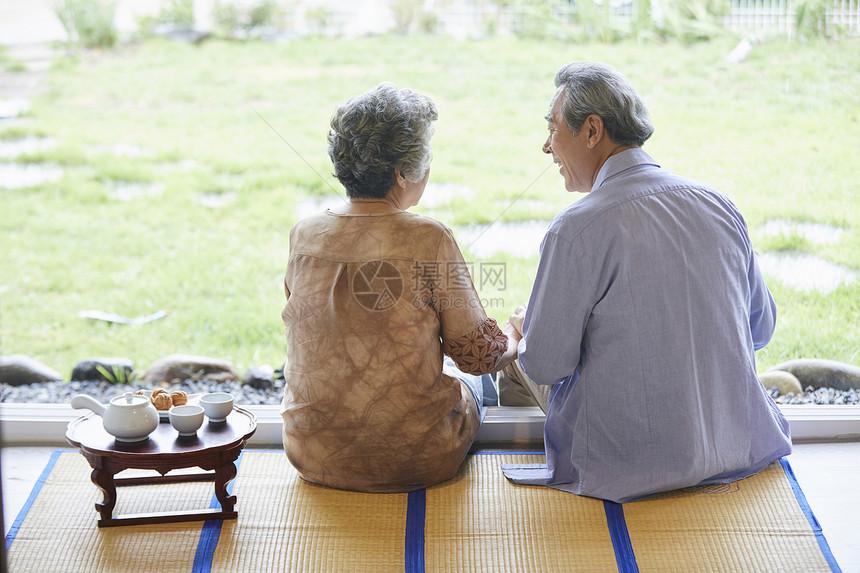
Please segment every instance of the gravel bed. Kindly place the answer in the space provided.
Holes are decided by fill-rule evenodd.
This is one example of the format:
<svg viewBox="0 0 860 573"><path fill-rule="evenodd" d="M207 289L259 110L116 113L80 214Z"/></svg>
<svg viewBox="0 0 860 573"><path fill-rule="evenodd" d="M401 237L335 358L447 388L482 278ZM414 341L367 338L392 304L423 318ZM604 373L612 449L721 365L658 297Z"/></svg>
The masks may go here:
<svg viewBox="0 0 860 573"><path fill-rule="evenodd" d="M70 382L51 382L13 386L0 383L0 402L17 403L69 403L72 397L78 394L86 394L103 403L107 403L111 398L121 395L126 391L144 388L140 385L116 385L98 381L72 381ZM257 389L251 386L237 382L214 383L189 380L181 384L163 386L168 390L182 390L190 394L213 392L228 392L234 395L235 403L239 405L279 405L283 394L283 380L276 380L275 389Z"/></svg>
<svg viewBox="0 0 860 573"><path fill-rule="evenodd" d="M781 396L776 388L770 389L770 393L774 400L778 404L789 404L794 405L798 404L821 405L856 405L860 404L860 391L853 388L845 391L841 391L828 387L824 387L816 389L809 385L799 396L791 393Z"/></svg>
<svg viewBox="0 0 860 573"><path fill-rule="evenodd" d="M53 382L14 386L0 384L0 402L19 403L68 403L75 394L86 394L103 403L125 391L140 389L139 385L123 386L94 381L74 381L70 382ZM275 381L275 389L259 389L238 382L212 383L189 380L180 385L164 386L168 390L181 389L191 394L221 391L233 394L238 405L279 405L283 395L283 379ZM852 389L842 391L826 387L815 389L810 386L799 395L790 393L781 397L775 387L769 391L777 404L846 405L860 405L860 390Z"/></svg>

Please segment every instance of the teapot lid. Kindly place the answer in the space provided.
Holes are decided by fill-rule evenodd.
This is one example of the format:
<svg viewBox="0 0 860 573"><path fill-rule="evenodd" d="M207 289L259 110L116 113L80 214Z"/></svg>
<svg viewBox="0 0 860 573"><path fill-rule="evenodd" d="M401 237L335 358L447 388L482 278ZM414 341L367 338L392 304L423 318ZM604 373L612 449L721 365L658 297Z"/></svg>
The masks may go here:
<svg viewBox="0 0 860 573"><path fill-rule="evenodd" d="M123 395L115 397L110 400L110 405L123 406L140 406L150 402L148 397L128 391L123 394Z"/></svg>

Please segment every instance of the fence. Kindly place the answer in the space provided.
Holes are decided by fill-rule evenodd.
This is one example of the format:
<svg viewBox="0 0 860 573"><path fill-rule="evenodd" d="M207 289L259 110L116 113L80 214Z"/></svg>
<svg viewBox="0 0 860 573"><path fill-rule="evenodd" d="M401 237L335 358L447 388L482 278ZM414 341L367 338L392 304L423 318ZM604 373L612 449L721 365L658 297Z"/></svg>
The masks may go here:
<svg viewBox="0 0 860 573"><path fill-rule="evenodd" d="M360 0L219 0L228 4L268 5L273 2L284 6L292 21L291 30L297 35L355 36L380 33L395 29L404 33L418 29L460 38L481 37L503 34L519 34L549 37L582 34L610 39L627 35L636 30L659 29L672 33L671 27L686 19L690 29L711 31L723 29L745 36L784 36L792 39L800 32L860 37L860 0ZM720 13L725 16L711 16L708 21L695 20L690 14ZM797 20L800 13L807 15L804 21ZM215 0L193 0L202 4Z"/></svg>
<svg viewBox="0 0 860 573"><path fill-rule="evenodd" d="M823 17L823 22L811 25L850 36L860 36L860 0L727 0L726 13L722 23L725 29L738 34L764 36L780 35L792 38L797 35L797 13L802 4L811 18ZM585 14L584 3L577 7L577 0L553 0L546 2L531 0L509 0L505 2L486 0L435 1L429 0L424 6L436 10L441 31L455 36L478 35L521 31L535 15L554 18L557 23L570 24ZM641 9L647 7L654 21L661 23L665 11L661 5L678 7L679 0L579 0L589 2L588 13L593 19L595 12L604 24L621 31L628 31L642 13ZM640 6L640 2L646 2L647 6Z"/></svg>
<svg viewBox="0 0 860 573"><path fill-rule="evenodd" d="M733 32L759 34L777 34L792 37L796 31L796 20L797 8L800 3L789 0L731 0L731 9L724 19L725 28ZM846 35L856 36L860 35L860 0L834 0L822 4L825 24L828 28L842 30Z"/></svg>
<svg viewBox="0 0 860 573"><path fill-rule="evenodd" d="M729 14L724 17L724 24L727 30L740 33L775 34L792 36L795 28L795 12L792 8L792 0L732 0Z"/></svg>

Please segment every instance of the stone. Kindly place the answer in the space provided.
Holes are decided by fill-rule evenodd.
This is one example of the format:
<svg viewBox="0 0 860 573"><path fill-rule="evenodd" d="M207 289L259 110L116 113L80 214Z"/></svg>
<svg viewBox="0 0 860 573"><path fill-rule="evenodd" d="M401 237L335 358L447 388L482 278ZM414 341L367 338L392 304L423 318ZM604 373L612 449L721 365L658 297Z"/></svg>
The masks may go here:
<svg viewBox="0 0 860 573"><path fill-rule="evenodd" d="M274 390L274 369L269 365L263 365L261 366L252 366L247 369L243 378L243 384L251 386L253 388L261 390Z"/></svg>
<svg viewBox="0 0 860 573"><path fill-rule="evenodd" d="M174 24L160 24L152 27L152 35L165 37L179 42L193 44L199 44L211 36L211 32L194 28L193 27Z"/></svg>
<svg viewBox="0 0 860 573"><path fill-rule="evenodd" d="M132 373L134 370L134 364L132 360L125 358L93 358L78 362L73 368L71 380L80 381L105 381L113 383L117 383L116 377L119 377L127 381L131 378ZM111 374L118 372L116 376L106 376L99 370L99 366Z"/></svg>
<svg viewBox="0 0 860 573"><path fill-rule="evenodd" d="M726 55L726 59L728 62L737 64L743 62L751 51L753 47L752 43L747 39L742 39L735 47L733 50Z"/></svg>
<svg viewBox="0 0 860 573"><path fill-rule="evenodd" d="M44 163L12 163L2 162L0 165L0 188L5 189L21 189L35 187L47 183L54 183L62 179L64 172L63 168L54 164Z"/></svg>
<svg viewBox="0 0 860 573"><path fill-rule="evenodd" d="M224 382L230 380L240 380L232 364L226 361L201 356L178 354L173 354L158 360L152 364L147 369L142 378L142 384L149 386L156 386L163 382L172 383L176 382L180 383L186 380L206 380L212 382Z"/></svg>
<svg viewBox="0 0 860 573"><path fill-rule="evenodd" d="M21 98L13 98L5 99L0 99L0 118L5 119L18 117L28 112L30 108L30 104L29 100Z"/></svg>
<svg viewBox="0 0 860 573"><path fill-rule="evenodd" d="M800 381L794 375L789 372L778 370L772 370L759 374L759 379L767 390L776 387L780 396L783 396L792 393L798 397L803 391Z"/></svg>
<svg viewBox="0 0 860 573"><path fill-rule="evenodd" d="M778 364L767 371L784 371L793 374L799 381L803 388L810 386L814 388L830 387L842 391L852 389L860 389L860 367L851 364L825 359L797 359Z"/></svg>
<svg viewBox="0 0 860 573"><path fill-rule="evenodd" d="M6 356L0 356L0 383L13 386L62 380L62 376L59 372L36 360L23 355L8 355Z"/></svg>

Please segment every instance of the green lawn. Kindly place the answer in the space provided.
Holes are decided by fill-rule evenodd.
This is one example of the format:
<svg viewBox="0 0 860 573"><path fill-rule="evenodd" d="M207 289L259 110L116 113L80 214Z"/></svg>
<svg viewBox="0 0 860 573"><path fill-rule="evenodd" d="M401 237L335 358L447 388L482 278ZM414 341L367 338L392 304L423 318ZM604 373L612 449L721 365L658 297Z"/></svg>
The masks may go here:
<svg viewBox="0 0 860 573"><path fill-rule="evenodd" d="M55 147L3 162L47 162L64 167L62 180L26 189L0 190L3 255L0 259L0 353L30 355L68 375L76 361L97 356L127 356L141 368L174 351L231 359L240 371L254 364L280 365L286 352L280 315L289 231L300 205L313 198L330 199L340 192L325 150L329 118L338 104L384 80L428 93L439 105L431 181L466 186L474 192L440 209L416 208L454 227L476 222L517 221L549 217L577 197L566 194L557 171L540 151L556 68L573 59L599 59L612 63L631 78L650 107L657 131L644 148L667 168L710 183L736 200L746 218L758 250L800 249L853 269L860 269L860 205L855 168L860 141L860 40L811 44L772 42L757 45L745 62L734 66L723 59L735 42L727 40L684 46L676 43L568 44L501 39L463 42L439 38L394 36L350 41L310 39L277 44L210 41L198 47L158 40L56 62L48 91L33 102L30 121L0 128L0 140L42 135L56 139ZM769 281L781 313L773 343L758 355L761 369L790 358L819 357L857 363L860 342L860 283L844 286L827 295L797 290ZM469 261L506 263L507 288L486 287L481 294L494 302L488 313L502 320L528 296L537 258L495 254L490 261L476 258L462 245ZM846 230L838 244L818 245L797 237L763 237L756 229L773 217L839 225ZM134 327L80 319L79 310L98 309L132 317L169 309L168 318ZM124 182L161 184L128 201L116 199L117 186ZM200 205L203 194L221 194L231 202L219 209ZM131 157L116 154L110 145L131 145Z"/></svg>

